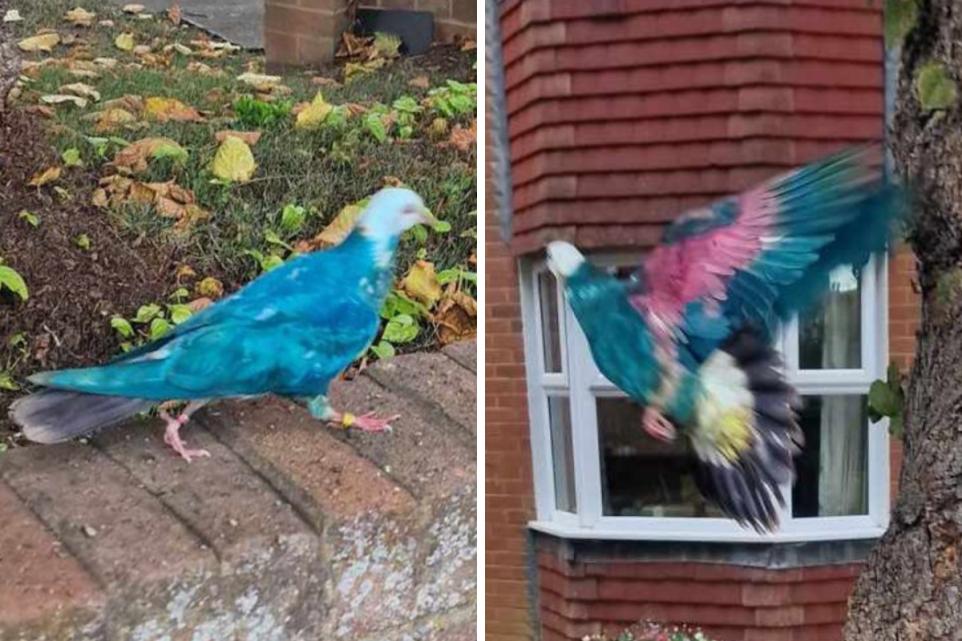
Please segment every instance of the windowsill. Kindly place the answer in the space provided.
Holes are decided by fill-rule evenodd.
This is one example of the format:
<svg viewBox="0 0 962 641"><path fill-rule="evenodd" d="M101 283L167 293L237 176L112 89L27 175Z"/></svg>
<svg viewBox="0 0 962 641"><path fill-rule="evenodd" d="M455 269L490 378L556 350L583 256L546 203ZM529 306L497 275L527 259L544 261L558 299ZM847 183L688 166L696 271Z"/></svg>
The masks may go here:
<svg viewBox="0 0 962 641"><path fill-rule="evenodd" d="M884 533L886 528L881 526L855 526L847 528L836 525L821 531L791 532L780 532L769 534L758 534L751 530L741 529L715 532L697 531L687 527L680 527L676 529L666 528L644 531L603 528L588 528L537 520L527 523L530 529L564 539L583 540L640 541L681 541L705 543L747 543L760 544L783 543L800 543L822 541L874 540L880 538Z"/></svg>

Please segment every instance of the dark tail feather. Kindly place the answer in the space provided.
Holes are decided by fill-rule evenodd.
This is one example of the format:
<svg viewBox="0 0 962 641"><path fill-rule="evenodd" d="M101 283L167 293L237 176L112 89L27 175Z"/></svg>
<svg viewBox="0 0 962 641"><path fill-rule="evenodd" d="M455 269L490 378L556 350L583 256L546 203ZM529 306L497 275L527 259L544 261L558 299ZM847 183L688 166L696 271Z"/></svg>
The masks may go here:
<svg viewBox="0 0 962 641"><path fill-rule="evenodd" d="M34 442L47 444L65 441L75 437L86 435L114 424L151 407L153 402L142 399L98 395L52 389L46 389L15 401L10 408L11 419L21 427L26 438Z"/></svg>

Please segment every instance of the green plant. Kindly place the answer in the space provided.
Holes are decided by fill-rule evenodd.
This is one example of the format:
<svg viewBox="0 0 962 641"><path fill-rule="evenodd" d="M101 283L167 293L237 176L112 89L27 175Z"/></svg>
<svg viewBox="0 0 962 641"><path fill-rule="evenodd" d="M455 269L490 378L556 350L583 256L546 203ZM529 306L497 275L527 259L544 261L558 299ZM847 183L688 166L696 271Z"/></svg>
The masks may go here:
<svg viewBox="0 0 962 641"><path fill-rule="evenodd" d="M238 122L242 127L255 129L268 128L286 120L289 116L293 107L293 102L289 101L267 102L248 96L242 96L235 101L233 107Z"/></svg>
<svg viewBox="0 0 962 641"><path fill-rule="evenodd" d="M447 80L445 86L431 89L426 100L428 107L442 116L449 118L467 114L474 114L477 109L477 88L476 83L462 83L455 80Z"/></svg>
<svg viewBox="0 0 962 641"><path fill-rule="evenodd" d="M889 432L901 438L904 428L904 412L905 398L903 386L903 377L897 365L892 362L887 369L887 380L876 380L871 384L868 396L868 412L870 420L875 423L885 418L889 418Z"/></svg>
<svg viewBox="0 0 962 641"><path fill-rule="evenodd" d="M394 289L388 294L380 311L380 315L385 322L379 341L369 349L383 361L395 355L395 345L409 343L415 340L421 332L420 318L429 316L429 310L421 303L412 299L399 289Z"/></svg>
<svg viewBox="0 0 962 641"><path fill-rule="evenodd" d="M21 275L11 267L3 264L2 258L0 258L0 291L7 289L25 301L29 295L26 283Z"/></svg>
<svg viewBox="0 0 962 641"><path fill-rule="evenodd" d="M110 320L110 325L123 340L120 345L123 351L128 351L133 347L162 337L175 326L184 322L190 318L193 313L190 307L186 304L176 302L163 305L152 303L146 304L139 307L133 318L128 319L116 314ZM187 292L181 287L170 296L176 300L180 299Z"/></svg>

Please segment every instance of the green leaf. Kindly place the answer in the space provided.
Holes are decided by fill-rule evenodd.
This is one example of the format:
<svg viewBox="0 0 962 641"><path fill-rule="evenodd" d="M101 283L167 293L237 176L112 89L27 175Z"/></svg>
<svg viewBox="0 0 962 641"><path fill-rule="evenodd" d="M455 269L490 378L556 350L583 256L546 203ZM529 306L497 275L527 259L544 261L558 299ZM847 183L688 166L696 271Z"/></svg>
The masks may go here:
<svg viewBox="0 0 962 641"><path fill-rule="evenodd" d="M395 348L389 341L382 340L376 345L371 345L370 350L381 360L387 360L391 358L395 355Z"/></svg>
<svg viewBox="0 0 962 641"><path fill-rule="evenodd" d="M876 380L871 384L868 396L868 403L870 412L874 412L875 416L886 417L892 417L901 412L901 399L886 381Z"/></svg>
<svg viewBox="0 0 962 641"><path fill-rule="evenodd" d="M904 39L917 23L918 10L916 0L886 0L884 10L885 47L892 48L901 46Z"/></svg>
<svg viewBox="0 0 962 641"><path fill-rule="evenodd" d="M74 239L74 243L81 249L85 251L89 250L91 246L91 242L89 237L86 233L82 233Z"/></svg>
<svg viewBox="0 0 962 641"><path fill-rule="evenodd" d="M923 109L927 112L946 109L956 103L957 93L955 82L949 77L944 66L938 62L932 61L922 66L917 72L915 80L915 88L917 97Z"/></svg>
<svg viewBox="0 0 962 641"><path fill-rule="evenodd" d="M288 204L283 207L280 223L281 229L292 234L299 232L305 222L306 216L306 211L304 207L293 204Z"/></svg>
<svg viewBox="0 0 962 641"><path fill-rule="evenodd" d="M83 165L79 150L75 148L69 148L63 152L61 156L66 167L82 167Z"/></svg>
<svg viewBox="0 0 962 641"><path fill-rule="evenodd" d="M170 294L169 298L176 301L180 301L185 299L190 296L190 291L186 288L180 287Z"/></svg>
<svg viewBox="0 0 962 641"><path fill-rule="evenodd" d="M365 115L363 122L364 127L378 142L382 143L386 142L388 137L386 129L380 115L372 112Z"/></svg>
<svg viewBox="0 0 962 641"><path fill-rule="evenodd" d="M7 288L23 300L27 300L28 296L28 288L23 278L17 271L10 267L4 265L0 265L0 290Z"/></svg>
<svg viewBox="0 0 962 641"><path fill-rule="evenodd" d="M410 238L414 239L417 244L422 245L427 242L428 236L427 228L420 224L416 224L409 229L405 234Z"/></svg>
<svg viewBox="0 0 962 641"><path fill-rule="evenodd" d="M890 418L889 429L890 434L898 438L902 437L904 433L904 425L902 415L898 414Z"/></svg>
<svg viewBox="0 0 962 641"><path fill-rule="evenodd" d="M27 343L27 340L25 332L16 332L8 338L7 342L10 347L15 349L25 347Z"/></svg>
<svg viewBox="0 0 962 641"><path fill-rule="evenodd" d="M269 229L264 232L264 237L266 242L270 244L278 246L283 247L289 250L293 250L291 246L279 237L279 235L274 231Z"/></svg>
<svg viewBox="0 0 962 641"><path fill-rule="evenodd" d="M381 338L395 344L401 344L409 342L415 339L420 331L420 327L416 322L413 317L407 314L397 314L386 325Z"/></svg>
<svg viewBox="0 0 962 641"><path fill-rule="evenodd" d="M18 391L20 387L9 372L5 371L0 371L0 390L13 391Z"/></svg>
<svg viewBox="0 0 962 641"><path fill-rule="evenodd" d="M416 99L408 95L404 95L397 99L392 104L392 108L398 111L410 114L415 114L419 113L423 110L422 108Z"/></svg>
<svg viewBox="0 0 962 641"><path fill-rule="evenodd" d="M37 215L27 210L23 210L18 213L18 218L26 222L33 227L37 227L40 223L40 220Z"/></svg>
<svg viewBox="0 0 962 641"><path fill-rule="evenodd" d="M435 224L433 228L436 233L447 233L451 231L452 227L450 223L446 221L442 220L438 220Z"/></svg>
<svg viewBox="0 0 962 641"><path fill-rule="evenodd" d="M283 264L285 260L280 256L273 254L269 254L271 255L266 256L262 264L262 268L264 272L269 271Z"/></svg>
<svg viewBox="0 0 962 641"><path fill-rule="evenodd" d="M184 322L191 317L193 313L189 306L185 304L172 304L167 306L171 322L175 325L178 325Z"/></svg>
<svg viewBox="0 0 962 641"><path fill-rule="evenodd" d="M151 303L151 304L144 305L139 308L134 318L132 319L134 323L138 323L141 324L149 322L160 314L162 310L159 305Z"/></svg>
<svg viewBox="0 0 962 641"><path fill-rule="evenodd" d="M477 282L477 273L456 267L443 270L437 274L437 281L442 285L463 280L476 284Z"/></svg>
<svg viewBox="0 0 962 641"><path fill-rule="evenodd" d="M113 316L110 321L111 326L121 337L128 338L134 335L134 331L130 323L124 318L120 316Z"/></svg>
<svg viewBox="0 0 962 641"><path fill-rule="evenodd" d="M157 317L152 320L150 325L149 336L151 340L155 340L165 335L173 327L164 317Z"/></svg>

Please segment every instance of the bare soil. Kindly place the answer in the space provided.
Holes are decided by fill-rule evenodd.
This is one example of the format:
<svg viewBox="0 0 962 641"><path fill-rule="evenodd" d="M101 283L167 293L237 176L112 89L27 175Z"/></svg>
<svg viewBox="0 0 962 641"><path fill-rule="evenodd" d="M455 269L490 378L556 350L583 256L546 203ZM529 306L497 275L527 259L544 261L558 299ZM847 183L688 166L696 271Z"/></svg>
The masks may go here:
<svg viewBox="0 0 962 641"><path fill-rule="evenodd" d="M173 281L177 262L171 249L158 246L146 238L124 238L101 210L86 204L90 197L84 188L72 189L70 183L96 184L93 177L78 177L66 184L72 198L65 202L48 186L39 188L26 185L35 173L56 162L39 118L18 109L0 110L0 258L24 277L29 289L29 298L24 302L5 289L0 296L0 369L19 377L38 370L87 365L105 359L118 352L118 341L108 321L113 314L129 314L146 300L161 300ZM0 390L0 442L9 436L12 426L7 417L7 407L19 393ZM17 215L25 209L38 217L41 223L35 228ZM75 238L84 233L93 241L89 250L78 248ZM21 332L26 339L25 348L10 345L10 339Z"/></svg>

